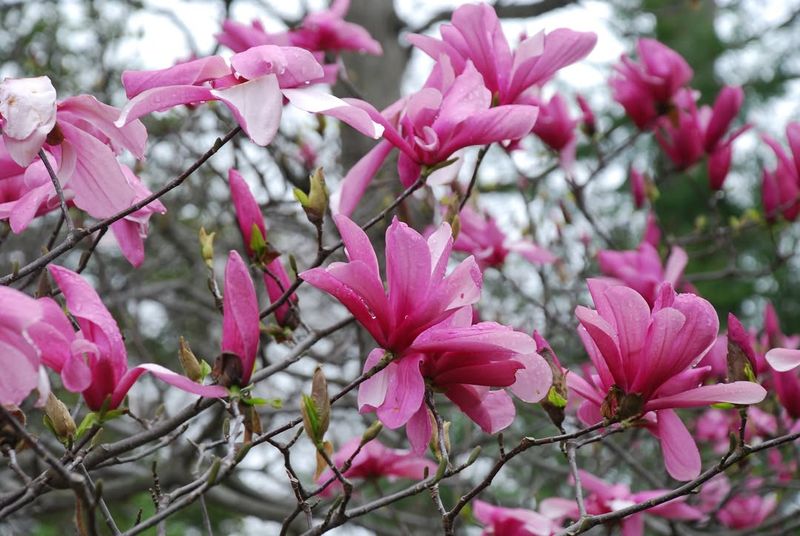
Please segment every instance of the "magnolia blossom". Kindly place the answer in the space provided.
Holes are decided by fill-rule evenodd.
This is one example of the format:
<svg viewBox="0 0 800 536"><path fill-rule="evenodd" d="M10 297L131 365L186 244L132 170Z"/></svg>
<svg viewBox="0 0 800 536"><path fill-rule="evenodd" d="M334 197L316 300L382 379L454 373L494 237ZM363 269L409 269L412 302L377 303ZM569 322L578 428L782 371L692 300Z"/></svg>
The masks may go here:
<svg viewBox="0 0 800 536"><path fill-rule="evenodd" d="M492 106L492 93L484 86L484 79L469 60L462 72L456 75L449 63L437 64L443 79L440 85L428 85L419 91L398 101L380 113L365 102L358 104L369 112L372 119L384 127L384 139L356 163L344 178L336 207L342 215L351 215L374 176L395 147L400 150L397 169L399 178L405 188L410 187L420 176L424 169L429 169L448 160L458 151L466 147L518 139L530 132L536 120L538 109L533 105L510 105ZM451 173L445 168L442 172Z"/></svg>
<svg viewBox="0 0 800 536"><path fill-rule="evenodd" d="M662 265L661 258L655 246L647 241L642 241L637 250L625 251L601 250L598 254L598 261L601 272L619 282L636 290L652 305L656 299L658 286L663 282L667 282L674 286L678 286L681 282L684 270L688 262L688 257L685 251L677 245L673 247L665 265Z"/></svg>
<svg viewBox="0 0 800 536"><path fill-rule="evenodd" d="M502 30L501 24L494 9L486 4L468 4L458 7L453 13L451 22L440 25L441 40L420 34L412 34L406 37L411 43L441 64L445 58L458 74L466 71L471 64L480 73L490 93L498 104L529 103L530 96L537 96L539 87L554 75L557 71L586 57L596 44L597 36L591 32L578 32L561 28L548 33L542 31L521 41L513 53ZM434 71L432 78L444 77L446 73Z"/></svg>
<svg viewBox="0 0 800 536"><path fill-rule="evenodd" d="M708 156L708 175L711 188L715 190L721 189L730 168L733 141L748 129L750 125L745 125L722 140L731 123L739 113L745 94L740 87L725 86L720 92L712 108L705 106L697 108L693 92L689 90L683 90L676 95L677 113L675 117L662 117L659 122L656 137L663 150L677 168L681 171L692 166L704 155Z"/></svg>
<svg viewBox="0 0 800 536"><path fill-rule="evenodd" d="M581 94L576 95L576 100L582 113L581 118L581 127L583 131L587 136L592 137L596 134L597 128L595 115L588 102Z"/></svg>
<svg viewBox="0 0 800 536"><path fill-rule="evenodd" d="M284 32L268 33L259 21L253 21L250 26L230 20L223 21L222 31L216 35L218 42L236 52L241 52L251 47L268 44L299 47L316 53L350 51L362 52L374 55L382 55L382 47L362 26L343 20L350 6L350 0L334 0L328 9L309 13L298 26Z"/></svg>
<svg viewBox="0 0 800 536"><path fill-rule="evenodd" d="M484 527L482 536L551 536L558 533L562 528L563 521L567 512L560 508L552 508L553 499L542 501L540 512L518 508L506 508L492 505L479 499L472 502L473 513L475 517ZM569 503L575 503L572 501L563 501Z"/></svg>
<svg viewBox="0 0 800 536"><path fill-rule="evenodd" d="M634 200L634 204L637 209L642 208L647 198L647 182L644 174L634 168L630 168L630 182L631 190Z"/></svg>
<svg viewBox="0 0 800 536"><path fill-rule="evenodd" d="M503 265L509 253L517 253L530 262L536 264L552 263L557 259L554 255L544 248L538 246L529 239L519 239L515 240L508 237L500 230L495 219L488 214L480 213L466 204L459 214L460 231L453 245L454 250L469 253L473 255L482 271L489 267L499 267Z"/></svg>
<svg viewBox="0 0 800 536"><path fill-rule="evenodd" d="M390 448L375 439L365 444L354 458L353 455L361 443L361 438L354 438L346 443L332 456L332 460L336 466L341 468L347 460L353 457L350 467L341 473L348 479L375 479L386 477L393 480L399 478L418 480L422 480L426 474L431 475L435 474L438 465L432 461L412 452ZM317 481L321 483L327 482L334 476L331 470L327 469L318 476ZM331 488L338 487L338 481L334 480L324 491L330 494Z"/></svg>
<svg viewBox="0 0 800 536"><path fill-rule="evenodd" d="M253 142L264 147L272 141L279 127L284 98L300 109L313 113L322 113L338 118L369 137L378 138L383 129L371 121L367 113L311 85L323 81L324 70L311 53L301 48L271 45L263 45L248 49L232 56L229 66L221 56L205 57L160 70L150 71L127 71L123 73L122 81L130 100L115 123L121 127L144 115L157 111L163 111L177 106L217 100L222 102L230 109L237 121Z"/></svg>
<svg viewBox="0 0 800 536"><path fill-rule="evenodd" d="M489 387L508 387L524 401L538 401L549 389L551 375L546 363L535 352L535 342L530 337L494 323L472 324L471 305L479 299L482 277L473 256L464 260L446 277L445 272L452 247L452 238L449 225L443 224L426 240L417 232L395 219L386 233L386 264L388 291L384 290L375 253L365 233L352 221L340 214L335 220L341 234L349 262L308 270L299 274L306 282L336 297L371 334L379 346L368 355L364 367L366 373L387 359L389 364L360 385L358 399L360 411L375 411L382 422L392 429L407 425L407 433L416 452L424 451L431 433L431 422L424 400L427 381L451 399L471 418L491 434L509 425L514 415L514 407L505 391Z"/></svg>
<svg viewBox="0 0 800 536"><path fill-rule="evenodd" d="M645 416L646 426L659 438L667 471L677 480L690 480L699 474L701 467L700 455L692 437L673 409L702 406L720 402L740 404L754 404L764 399L767 391L758 384L747 381L738 381L726 384L701 385L710 367L695 367L715 341L719 325L717 316L712 306L705 300L692 294L677 294L667 282L659 287L652 309L639 293L630 288L595 279L587 282L597 310L580 306L575 310L580 324L579 333L596 372L584 378L576 374L567 375L569 386L585 400L579 411L579 417L589 425L607 418L626 418Z"/></svg>
<svg viewBox="0 0 800 536"><path fill-rule="evenodd" d="M41 366L40 352L34 344L29 332L31 328L41 321L43 313L39 302L19 291L0 285L0 366L4 372L0 376L0 405L20 405L33 389L38 389L40 395L36 405L42 405L49 394L49 384L46 374Z"/></svg>
<svg viewBox="0 0 800 536"><path fill-rule="evenodd" d="M50 93L41 103L39 96L31 97L29 91L37 91L38 86L47 84L37 78L35 84L28 83L26 79L4 87L4 146L0 148L0 177L4 177L0 205L0 219L7 219L16 234L24 230L33 218L58 206L56 192L44 163L37 155L42 149L57 175L67 200L95 218L107 218L131 206L143 188L136 177L117 161L116 156L126 148L138 159L143 158L147 135L143 125L138 120L120 128L113 124L119 113L117 109L99 102L92 96L82 95L66 99L56 104L54 120L50 113ZM29 108L19 103L31 101L42 108L22 113ZM30 136L23 141L12 138L31 131ZM44 138L39 134L50 127Z"/></svg>
<svg viewBox="0 0 800 536"><path fill-rule="evenodd" d="M62 267L49 265L48 270L65 297L67 308L79 327L79 331L75 332L70 321L64 315L57 303L50 298L41 298L39 302L44 312L42 320L29 328L30 335L41 352L42 362L60 374L65 387L70 391L81 392L87 405L91 410L114 409L119 406L134 383L143 373L148 372L165 382L188 392L209 397L227 397L227 391L224 387L198 384L185 377L156 364L144 364L129 369L125 345L117 323L105 307L94 289L78 274Z"/></svg>
<svg viewBox="0 0 800 536"><path fill-rule="evenodd" d="M235 209L237 221L249 256L252 260L262 264L264 271L264 282L269 298L273 302L279 299L291 284L287 273L279 258L275 258L264 265L259 257L260 253L253 248L256 243L265 242L267 237L267 230L261 211L246 182L238 171L231 168L228 175L232 201ZM284 326L296 325L296 320L292 315L291 302L297 302L297 294L292 294L290 298L275 310L275 317L279 325ZM256 232L260 233L260 237L254 236Z"/></svg>
<svg viewBox="0 0 800 536"><path fill-rule="evenodd" d="M775 139L763 133L761 138L768 144L775 154L777 161L776 169L770 171L765 169L763 173L762 188L762 201L767 219L771 221L775 219L780 212L786 220L794 221L800 212L800 149L800 123L793 122L786 125L786 134L792 156L787 155L783 148Z"/></svg>
<svg viewBox="0 0 800 536"><path fill-rule="evenodd" d="M586 512L590 515L600 515L616 511L663 495L672 490L666 489L659 489L636 492L631 492L630 488L623 484L611 484L584 470L579 470L581 486L590 493L585 498ZM686 495L645 510L647 514L678 521L689 521L701 519L705 514L696 508L686 504ZM621 520L621 528L623 536L644 536L644 513L637 513L626 517ZM579 519L580 515L577 503L570 501L572 508L565 516L572 519Z"/></svg>
<svg viewBox="0 0 800 536"><path fill-rule="evenodd" d="M56 90L47 76L33 78L15 79L6 78L0 84L0 125L5 146L14 161L24 167L32 162L43 145L48 135L55 128L56 118Z"/></svg>
<svg viewBox="0 0 800 536"><path fill-rule="evenodd" d="M744 530L757 528L775 511L778 505L776 493L763 494L762 489L764 482L759 478L748 478L738 489L742 490L730 495L732 488L728 478L722 474L715 477L703 486L700 492L700 507L706 512L715 512L717 520L724 526L730 529Z"/></svg>
<svg viewBox="0 0 800 536"><path fill-rule="evenodd" d="M621 63L615 67L616 75L610 82L614 99L624 107L627 114L640 129L650 128L657 117L668 112L672 105L672 100L676 93L689 82L693 75L693 71L686 61L676 52L665 45L653 39L641 38L637 42L638 63L625 55L621 55Z"/></svg>

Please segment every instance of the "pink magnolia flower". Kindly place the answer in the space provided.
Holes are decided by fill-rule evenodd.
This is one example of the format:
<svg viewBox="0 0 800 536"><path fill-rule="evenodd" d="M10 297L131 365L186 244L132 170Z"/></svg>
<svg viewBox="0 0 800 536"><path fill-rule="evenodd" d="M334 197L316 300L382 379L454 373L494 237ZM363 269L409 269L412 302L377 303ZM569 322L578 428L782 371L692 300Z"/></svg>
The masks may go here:
<svg viewBox="0 0 800 536"><path fill-rule="evenodd" d="M646 225L642 241L648 243L657 248L661 240L661 233L655 213L651 210L647 216Z"/></svg>
<svg viewBox="0 0 800 536"><path fill-rule="evenodd" d="M789 123L786 128L786 134L791 152L791 157L787 155L785 151L777 141L768 135L761 135L764 142L768 144L775 154L777 159L777 166L773 171L764 170L762 185L762 201L767 219L772 222L781 213L786 220L794 221L800 213L800 123Z"/></svg>
<svg viewBox="0 0 800 536"><path fill-rule="evenodd" d="M254 143L264 146L272 141L279 127L284 98L300 109L313 113L322 113L338 118L364 134L374 138L380 137L383 128L372 122L366 112L312 86L323 79L324 70L310 52L301 48L270 45L263 45L248 49L232 56L230 67L221 56L210 56L154 71L125 71L122 80L130 101L123 109L116 123L121 126L153 111L163 111L177 106L219 100L230 109L237 121Z"/></svg>
<svg viewBox="0 0 800 536"><path fill-rule="evenodd" d="M531 263L538 264L554 263L557 258L547 250L534 244L530 239L510 239L499 228L494 218L487 214L479 213L468 205L461 210L459 215L460 229L458 236L453 245L454 250L469 253L473 255L482 271L489 267L501 267L505 261L509 253L518 253Z"/></svg>
<svg viewBox="0 0 800 536"><path fill-rule="evenodd" d="M14 168L5 157L16 160L10 146L0 150L0 166L5 168L0 174L16 178L16 185L10 187L0 208L0 219L9 219L12 229L16 233L21 232L35 216L56 208L58 203L55 191L43 162L36 155L42 148L58 177L67 199L76 206L96 218L107 218L129 207L136 199L137 189L115 156L126 148L137 158L143 158L147 135L143 125L137 121L118 129L113 123L119 112L116 108L101 103L87 94L66 99L57 104L56 119L53 127L43 140L37 135L30 138L42 141L35 146L26 141L26 154L16 162L26 169ZM28 120L18 113L4 118L6 132L19 132L14 121L22 121L24 128Z"/></svg>
<svg viewBox="0 0 800 536"><path fill-rule="evenodd" d="M56 125L56 92L48 76L34 78L13 79L7 78L0 82L0 126L4 143L13 160L23 167L28 165L34 160L49 134Z"/></svg>
<svg viewBox="0 0 800 536"><path fill-rule="evenodd" d="M267 237L267 230L261 211L246 182L238 171L231 168L228 175L232 199L236 213L237 221L250 259L256 262L261 262L258 258L258 253L253 249L255 229L259 232L264 241ZM275 258L266 264L263 279L270 301L274 302L281 297L291 284L287 273L279 258ZM297 295L293 293L290 299L276 309L275 317L279 325L283 326L296 324L296 319L292 318L291 311L291 302L297 302Z"/></svg>
<svg viewBox="0 0 800 536"><path fill-rule="evenodd" d="M688 89L680 92L676 97L678 105L676 117L662 117L659 122L659 127L656 131L656 137L663 150L679 170L687 169L700 160L704 154L708 156L708 175L711 188L715 190L721 189L730 168L733 141L751 126L745 125L722 140L731 123L738 114L745 94L740 87L725 86L720 92L712 108L705 106L698 110L692 92Z"/></svg>
<svg viewBox="0 0 800 536"><path fill-rule="evenodd" d="M300 277L310 284L330 294L342 303L372 336L380 348L398 356L403 354L422 332L450 317L460 308L474 303L479 299L482 281L481 273L474 259L469 257L463 261L446 277L445 272L452 247L452 238L449 225L443 224L426 241L420 234L395 218L386 232L386 269L388 284L388 292L384 288L375 253L366 234L350 219L342 215L333 217L344 242L348 263L334 262L326 268L314 268L301 273Z"/></svg>
<svg viewBox="0 0 800 536"><path fill-rule="evenodd" d="M567 375L569 386L585 400L579 411L579 417L589 425L607 418L628 418L653 412L648 418L656 421L646 426L659 438L667 471L677 480L690 480L699 474L701 467L700 455L692 437L673 409L702 406L719 402L754 404L764 399L767 390L757 384L746 380L726 384L700 385L708 373L709 367L695 367L715 341L719 325L716 313L707 301L692 294L677 294L667 282L659 287L652 309L639 293L630 288L595 279L587 282L597 310L580 306L575 310L580 324L579 333L596 372L583 378L576 374Z"/></svg>
<svg viewBox="0 0 800 536"><path fill-rule="evenodd" d="M522 41L512 53L496 13L488 4L461 5L453 12L451 24L440 25L442 40L419 34L412 34L406 37L412 44L430 56L441 65L445 57L458 74L465 72L470 64L480 73L492 97L500 104L527 103L530 96L538 93L538 88L559 70L586 57L596 44L597 36L591 32L578 32L561 28L546 34L542 31ZM433 72L433 78L445 75L441 72Z"/></svg>
<svg viewBox="0 0 800 536"><path fill-rule="evenodd" d="M225 284L223 298L223 330L221 347L222 351L222 370L217 371L219 375L225 375L224 379L218 378L223 385L229 383L243 387L249 384L255 365L260 337L260 329L259 308L255 288L245 263L236 251L230 251L225 270ZM238 366L226 361L226 355L234 355L238 362Z"/></svg>
<svg viewBox="0 0 800 536"><path fill-rule="evenodd" d="M679 54L665 45L653 39L641 38L637 43L639 62L635 62L626 55L622 55L620 64L615 67L616 75L609 82L612 88L614 99L624 107L627 114L641 130L650 128L657 117L668 112L672 105L672 100L676 93L689 82L693 75L692 69Z"/></svg>
<svg viewBox="0 0 800 536"><path fill-rule="evenodd" d="M79 326L79 331L75 332L69 320L65 317L57 303L49 298L43 298L39 301L44 312L43 320L30 328L30 335L41 351L43 363L60 374L66 388L72 391L81 392L88 407L94 411L100 410L106 404L106 409L114 409L119 406L137 379L147 371L165 382L188 392L209 397L227 397L227 391L224 387L198 384L185 377L156 364L143 364L129 369L125 345L117 324L92 287L78 274L62 267L49 265L48 270L63 294L69 311Z"/></svg>
<svg viewBox="0 0 800 536"><path fill-rule="evenodd" d="M388 291L384 290L375 253L365 233L347 217L339 215L335 219L345 245L348 263L334 263L326 268L315 268L299 274L306 282L329 293L345 305L379 345L366 359L364 371L369 371L385 359L392 359L388 366L360 385L358 399L361 411L375 411L385 426L394 429L406 425L411 444L417 452L424 451L431 433L431 423L424 401L426 379L452 400L472 419L491 433L508 426L514 415L514 407L505 391L488 387L510 387L517 396L527 401L536 401L546 394L550 381L550 369L535 352L535 343L529 336L493 323L472 324L471 305L479 299L482 277L474 258L465 259L446 277L445 272L452 245L449 225L443 224L426 240L418 233L396 219L386 232L386 263Z"/></svg>
<svg viewBox="0 0 800 536"><path fill-rule="evenodd" d="M647 197L647 187L645 175L634 168L630 168L630 182L632 194L633 195L635 208L639 209L643 207Z"/></svg>
<svg viewBox="0 0 800 536"><path fill-rule="evenodd" d="M36 405L44 404L50 390L46 374L41 366L40 353L38 349L33 343L29 330L41 320L43 314L39 302L23 293L8 287L0 286L0 366L4 370L0 377L0 405L20 405L33 389L38 389L40 395Z"/></svg>
<svg viewBox="0 0 800 536"><path fill-rule="evenodd" d="M656 299L658 286L665 281L676 287L680 284L688 259L686 252L678 246L673 247L665 265L663 265L657 250L650 242L642 241L637 250L625 251L601 250L598 254L599 267L602 273L619 282L634 289L642 295L648 303L652 305Z"/></svg>
<svg viewBox="0 0 800 536"><path fill-rule="evenodd" d="M484 526L482 536L552 536L560 531L562 523L560 518L552 518L545 514L530 510L519 508L506 508L492 505L480 500L475 500L472 504L474 517Z"/></svg>
<svg viewBox="0 0 800 536"><path fill-rule="evenodd" d="M538 118L531 131L549 147L560 154L561 164L569 170L574 162L577 142L575 130L579 120L571 118L565 99L556 93L548 102L540 105Z"/></svg>
<svg viewBox="0 0 800 536"><path fill-rule="evenodd" d="M446 82L439 87L428 86L410 96L401 99L380 113L363 101L360 106L369 111L372 119L384 127L384 139L356 163L344 178L338 201L338 212L344 215L351 215L367 187L395 146L400 150L397 167L399 179L406 188L412 185L420 176L424 168L431 168L448 160L457 151L466 147L518 139L529 133L537 118L537 107L527 105L512 105L492 106L491 92L484 85L484 81L471 62L467 62L463 72L456 76L449 65L439 64Z"/></svg>
<svg viewBox="0 0 800 536"><path fill-rule="evenodd" d="M386 477L393 479L400 478L418 480L425 478L426 470L429 475L435 474L437 467L436 463L412 452L390 448L374 439L365 445L353 459L349 469L343 472L343 476L349 479L375 479ZM332 460L336 466L341 468L347 460L353 456L361 442L361 438L354 438L346 443L333 455ZM317 482L323 483L329 480L334 474L331 470L327 469L317 478ZM330 494L331 488L338 487L338 481L334 481L324 491Z"/></svg>
<svg viewBox="0 0 800 536"><path fill-rule="evenodd" d="M320 53L329 52L354 51L377 55L382 54L382 47L362 26L343 20L350 6L350 0L334 0L329 9L309 13L298 26L285 32L269 34L258 20L254 20L250 26L230 20L223 21L222 32L216 35L217 41L235 52L240 52L255 46L270 44L285 46L289 45Z"/></svg>
<svg viewBox="0 0 800 536"><path fill-rule="evenodd" d="M659 489L636 492L631 492L630 488L624 484L611 484L584 470L579 470L581 486L590 493L585 499L586 512L590 515L600 515L616 511L660 496L672 490ZM645 510L647 514L678 521L689 521L701 519L705 515L695 507L686 504L686 497L684 496ZM644 512L625 517L620 522L623 536L644 536ZM573 506L567 517L578 520L580 516L577 503L571 501Z"/></svg>

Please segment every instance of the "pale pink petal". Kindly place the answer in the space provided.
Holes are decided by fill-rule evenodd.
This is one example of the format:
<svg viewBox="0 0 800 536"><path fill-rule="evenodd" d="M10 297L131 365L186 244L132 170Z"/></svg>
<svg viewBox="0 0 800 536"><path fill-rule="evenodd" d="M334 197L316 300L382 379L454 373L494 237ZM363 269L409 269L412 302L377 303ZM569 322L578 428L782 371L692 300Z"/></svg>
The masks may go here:
<svg viewBox="0 0 800 536"><path fill-rule="evenodd" d="M266 75L225 89L211 90L211 94L226 104L234 115L237 121L253 142L262 146L268 145L274 137L279 127L283 105L282 97L276 75Z"/></svg>
<svg viewBox="0 0 800 536"><path fill-rule="evenodd" d="M140 224L125 219L121 219L111 224L111 230L117 242L124 257L135 267L139 267L144 260L144 241L140 231Z"/></svg>
<svg viewBox="0 0 800 536"><path fill-rule="evenodd" d="M481 145L508 140L520 139L531 131L538 115L538 107L523 105L506 105L496 107L471 115L458 126L453 137L448 140L440 150L442 155L449 155L457 150L468 146Z"/></svg>
<svg viewBox="0 0 800 536"><path fill-rule="evenodd" d="M530 403L534 403L538 402L547 394L552 382L552 371L546 361L539 355L534 353L518 357L515 360L523 364L524 368L516 372L516 381L510 388L513 394L523 401Z"/></svg>
<svg viewBox="0 0 800 536"><path fill-rule="evenodd" d="M123 147L128 150L138 159L143 159L147 140L147 132L142 122L130 120L122 127L116 125L115 121L119 118L120 110L112 106L107 105L99 101L95 97L88 95L80 95L63 100L58 106L58 114L59 124L68 121L74 124L85 121L108 137L115 152L119 153Z"/></svg>
<svg viewBox="0 0 800 536"><path fill-rule="evenodd" d="M765 357L770 366L777 371L782 372L788 371L800 366L800 350L797 350L785 348L773 348L766 353Z"/></svg>
<svg viewBox="0 0 800 536"><path fill-rule="evenodd" d="M276 76L281 88L291 88L300 86L311 81L317 81L325 75L322 67L310 51L297 47L291 47L271 45L260 45L236 54L231 58L231 64L237 73L247 79L252 80L268 75Z"/></svg>
<svg viewBox="0 0 800 536"><path fill-rule="evenodd" d="M370 411L382 405L386 397L386 393L389 383L389 368L393 370L396 365L395 363L391 363L384 369L378 372L360 384L358 392L358 407L360 412ZM374 368L386 354L386 351L380 348L375 348L369 354L365 362L363 371L367 372Z"/></svg>
<svg viewBox="0 0 800 536"><path fill-rule="evenodd" d="M410 419L406 425L406 432L413 451L421 456L427 449L432 435L432 425L430 416L427 407L423 404L415 414ZM433 475L435 472L435 465L431 470L429 474Z"/></svg>
<svg viewBox="0 0 800 536"><path fill-rule="evenodd" d="M322 113L341 120L361 133L374 139L380 138L384 130L383 126L373 121L365 111L350 104L328 93L313 87L292 89L284 89L283 94L294 106L311 113Z"/></svg>
<svg viewBox="0 0 800 536"><path fill-rule="evenodd" d="M453 385L448 388L445 395L457 405L466 415L480 426L486 433L493 434L507 427L512 423L515 416L515 408L512 400L505 390L489 391L488 389L463 385Z"/></svg>
<svg viewBox="0 0 800 536"><path fill-rule="evenodd" d="M766 397L767 391L759 384L746 381L738 381L730 383L700 386L700 387L669 396L657 398L648 402L645 410L655 410L665 408L682 408L708 405L722 402L736 404L756 404L760 402Z"/></svg>
<svg viewBox="0 0 800 536"><path fill-rule="evenodd" d="M395 429L406 424L411 417L419 410L423 403L425 384L419 368L423 355L413 355L400 358L396 365L395 374L389 375L385 401L377 408L377 414L382 423L390 429Z"/></svg>
<svg viewBox="0 0 800 536"><path fill-rule="evenodd" d="M684 270L688 262L688 256L686 252L678 246L674 246L672 249L664 270L664 276L663 280L668 282L675 286L677 286L683 275Z"/></svg>
<svg viewBox="0 0 800 536"><path fill-rule="evenodd" d="M76 156L75 167L65 186L74 192L74 204L96 218L107 218L131 206L135 198L135 192L128 182L120 166L109 147L93 136L68 123L63 123L59 125L65 137L65 143L70 146L63 151L73 150Z"/></svg>

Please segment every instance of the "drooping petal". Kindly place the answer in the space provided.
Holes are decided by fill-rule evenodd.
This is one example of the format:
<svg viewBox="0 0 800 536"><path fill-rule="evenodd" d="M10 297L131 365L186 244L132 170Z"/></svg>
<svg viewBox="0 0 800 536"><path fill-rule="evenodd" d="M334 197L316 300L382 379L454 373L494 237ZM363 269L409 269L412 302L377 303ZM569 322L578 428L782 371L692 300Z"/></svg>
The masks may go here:
<svg viewBox="0 0 800 536"><path fill-rule="evenodd" d="M453 385L447 389L445 395L451 400L471 419L481 427L484 432L493 434L509 426L513 421L515 414L515 410L513 402L505 390L488 391L488 389L464 385Z"/></svg>
<svg viewBox="0 0 800 536"><path fill-rule="evenodd" d="M360 384L358 392L358 407L361 412L373 410L382 405L386 397L386 393L389 383L389 372L386 370L391 367L396 367L396 363L390 363L386 368L376 373L371 377ZM369 354L365 362L363 371L366 373L375 367L387 352L381 348L375 348Z"/></svg>
<svg viewBox="0 0 800 536"><path fill-rule="evenodd" d="M390 429L395 429L406 424L409 420L422 406L425 389L424 380L420 372L419 366L424 356L418 354L400 358L393 371L389 376L385 400L377 409L377 414L382 423Z"/></svg>
<svg viewBox="0 0 800 536"><path fill-rule="evenodd" d="M406 432L413 452L420 455L424 453L428 447L432 434L432 427L431 418L426 406L422 404L416 413L410 419L406 425ZM436 468L433 468L429 474L434 474Z"/></svg>
<svg viewBox="0 0 800 536"><path fill-rule="evenodd" d="M113 409L118 407L122 402L130 389L139 377L143 374L148 372L162 381L189 393L211 398L223 398L228 396L228 392L225 387L218 385L205 385L197 383L182 375L176 373L162 366L155 364L142 364L131 369L122 377L114 390L109 407Z"/></svg>
<svg viewBox="0 0 800 536"><path fill-rule="evenodd" d="M252 80L223 89L217 89L209 91L213 96L225 103L234 115L237 121L253 142L262 146L268 145L273 139L279 128L283 104L282 96L276 75L269 74Z"/></svg>
<svg viewBox="0 0 800 536"><path fill-rule="evenodd" d="M180 105L189 104L195 104L207 101L215 100L213 93L207 88L188 85L178 85L176 86L156 87L147 90L137 95L128 102L123 108L118 119L114 123L116 127L121 128L143 116L156 111L164 111Z"/></svg>
<svg viewBox="0 0 800 536"><path fill-rule="evenodd" d="M684 481L692 480L700 474L701 466L700 454L693 438L681 420L674 411L666 408L657 412L657 435L660 441L666 469L671 476L677 480Z"/></svg>
<svg viewBox="0 0 800 536"><path fill-rule="evenodd" d="M142 122L130 120L123 126L118 126L114 123L119 117L121 110L98 101L95 97L88 95L79 95L63 100L58 106L58 114L59 122L68 121L74 124L81 121L87 122L94 128L99 129L108 139L117 154L124 148L128 150L138 159L143 159L147 140L147 132Z"/></svg>
<svg viewBox="0 0 800 536"><path fill-rule="evenodd" d="M368 113L330 94L313 87L289 89L283 89L283 95L289 100L291 104L305 111L312 113L321 113L338 119L349 125L361 133L374 139L380 138L385 128L371 119Z"/></svg>

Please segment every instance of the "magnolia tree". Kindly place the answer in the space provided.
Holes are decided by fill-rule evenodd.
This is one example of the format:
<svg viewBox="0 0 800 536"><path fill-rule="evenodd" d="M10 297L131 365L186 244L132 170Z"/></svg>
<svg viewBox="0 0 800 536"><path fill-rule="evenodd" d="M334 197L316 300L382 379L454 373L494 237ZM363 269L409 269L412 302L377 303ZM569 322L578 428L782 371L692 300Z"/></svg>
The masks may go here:
<svg viewBox="0 0 800 536"><path fill-rule="evenodd" d="M60 522L81 535L200 532L433 534L546 535L620 531L624 534L789 534L797 530L796 459L800 425L800 336L784 335L778 313L753 284L750 294L715 304L714 296L798 264L795 220L800 212L800 124L786 121L786 140L751 136L775 155L756 176L734 169L736 139L751 127L740 116L746 91L730 85L709 96L693 88L693 67L668 45L644 36L607 73L607 106L598 107L557 80L559 71L586 59L598 43L597 34L562 28L512 35L489 4L461 4L440 24L403 38L429 60L419 86L384 108L366 96L379 71L350 76L342 52L381 56L384 47L366 28L347 20L349 1L336 0L326 9L307 13L282 32L230 18L220 22L219 54L199 55L158 70L125 70L118 108L87 94L62 94L57 76L9 77L0 82L0 212L4 273L0 279L0 533L44 533ZM210 131L221 135L192 160L181 147L207 139ZM691 183L692 216L669 194ZM728 189L759 189L761 201L729 194ZM341 163L332 119L343 125ZM753 241L770 244L760 259L753 259ZM166 178L164 159L184 170ZM619 174L627 174L630 190L619 190ZM194 187L192 199L174 197Z"/></svg>

